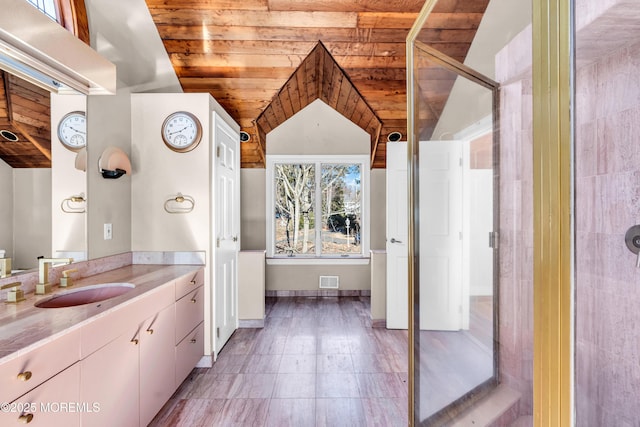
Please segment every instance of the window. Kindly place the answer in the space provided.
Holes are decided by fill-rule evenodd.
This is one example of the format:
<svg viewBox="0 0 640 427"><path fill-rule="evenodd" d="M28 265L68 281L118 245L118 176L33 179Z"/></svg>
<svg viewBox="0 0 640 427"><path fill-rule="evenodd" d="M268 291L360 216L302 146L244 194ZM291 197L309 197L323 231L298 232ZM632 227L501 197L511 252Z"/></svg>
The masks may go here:
<svg viewBox="0 0 640 427"><path fill-rule="evenodd" d="M58 14L56 0L26 0L31 4L43 13L48 17L57 22L58 22Z"/></svg>
<svg viewBox="0 0 640 427"><path fill-rule="evenodd" d="M267 160L267 231L268 256L272 258L304 259L315 258L355 258L368 256L368 173L368 156L269 156Z"/></svg>

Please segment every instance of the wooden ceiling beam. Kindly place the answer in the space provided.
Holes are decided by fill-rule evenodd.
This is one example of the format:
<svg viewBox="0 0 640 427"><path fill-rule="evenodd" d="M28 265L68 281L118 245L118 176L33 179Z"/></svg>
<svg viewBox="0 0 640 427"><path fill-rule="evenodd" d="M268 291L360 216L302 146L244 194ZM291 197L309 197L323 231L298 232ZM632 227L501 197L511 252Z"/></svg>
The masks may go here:
<svg viewBox="0 0 640 427"><path fill-rule="evenodd" d="M244 26L248 23L255 27L328 28L356 28L359 20L358 13L348 12L282 11L227 10L211 9L155 9L150 9L152 18L165 24L177 25L202 25L236 26Z"/></svg>

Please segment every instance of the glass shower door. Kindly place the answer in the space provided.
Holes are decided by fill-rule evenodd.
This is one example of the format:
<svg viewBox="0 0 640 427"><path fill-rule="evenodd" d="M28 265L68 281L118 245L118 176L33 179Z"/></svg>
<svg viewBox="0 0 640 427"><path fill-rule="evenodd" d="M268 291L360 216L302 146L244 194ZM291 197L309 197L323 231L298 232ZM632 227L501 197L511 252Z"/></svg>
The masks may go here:
<svg viewBox="0 0 640 427"><path fill-rule="evenodd" d="M417 425L439 425L458 413L484 391L493 387L497 382L496 322L494 314L497 310L497 260L496 233L498 221L497 116L497 84L488 78L423 44L416 40L414 44L413 81L414 110L413 121L413 223L414 253L413 282L414 320L413 325L414 353L414 412Z"/></svg>

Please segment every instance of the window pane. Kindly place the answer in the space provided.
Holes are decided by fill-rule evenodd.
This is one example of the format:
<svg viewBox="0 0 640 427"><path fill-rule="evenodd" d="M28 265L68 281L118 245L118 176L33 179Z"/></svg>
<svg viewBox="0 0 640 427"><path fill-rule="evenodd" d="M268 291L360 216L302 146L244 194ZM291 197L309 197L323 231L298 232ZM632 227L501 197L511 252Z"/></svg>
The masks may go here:
<svg viewBox="0 0 640 427"><path fill-rule="evenodd" d="M54 0L26 0L31 4L47 16L53 20L57 21L55 2Z"/></svg>
<svg viewBox="0 0 640 427"><path fill-rule="evenodd" d="M311 164L275 164L275 179L276 183L275 194L275 254L285 254L289 255L302 254L315 254L315 218L313 209L315 201L315 166Z"/></svg>
<svg viewBox="0 0 640 427"><path fill-rule="evenodd" d="M361 191L361 166L357 164L322 164L321 184L322 198L322 227L321 231L322 241L322 254L361 254L361 224L362 214Z"/></svg>

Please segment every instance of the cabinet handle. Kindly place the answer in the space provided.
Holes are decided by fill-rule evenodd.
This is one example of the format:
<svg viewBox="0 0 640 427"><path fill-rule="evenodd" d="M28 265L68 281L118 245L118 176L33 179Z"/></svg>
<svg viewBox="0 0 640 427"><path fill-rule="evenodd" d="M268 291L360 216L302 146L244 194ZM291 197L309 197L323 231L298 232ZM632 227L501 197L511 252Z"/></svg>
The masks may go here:
<svg viewBox="0 0 640 427"><path fill-rule="evenodd" d="M190 343L193 343L194 344L198 341L194 338L190 340Z"/></svg>
<svg viewBox="0 0 640 427"><path fill-rule="evenodd" d="M196 298L192 298L191 301L192 303L196 303L197 302Z"/></svg>
<svg viewBox="0 0 640 427"><path fill-rule="evenodd" d="M21 415L18 417L18 421L23 424L27 424L31 422L33 420L34 416L34 415L30 413L26 413L26 414Z"/></svg>
<svg viewBox="0 0 640 427"><path fill-rule="evenodd" d="M131 343L135 344L133 345L138 345L139 341L139 340L135 338L131 340Z"/></svg>
<svg viewBox="0 0 640 427"><path fill-rule="evenodd" d="M193 285L197 284L196 283L196 280L194 279L189 282Z"/></svg>
<svg viewBox="0 0 640 427"><path fill-rule="evenodd" d="M32 376L32 372L28 371L24 371L26 372L22 372L17 375L17 378L22 381L28 381Z"/></svg>
<svg viewBox="0 0 640 427"><path fill-rule="evenodd" d="M151 336L154 332L155 331L151 328L147 329L146 332L150 334Z"/></svg>

